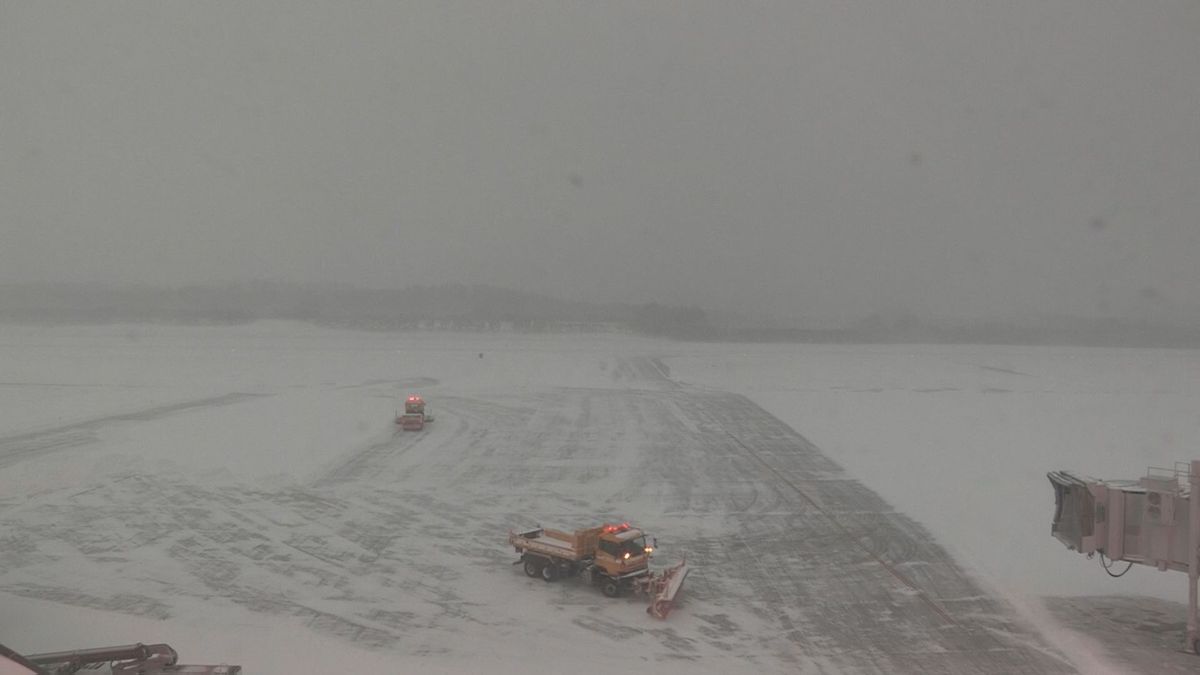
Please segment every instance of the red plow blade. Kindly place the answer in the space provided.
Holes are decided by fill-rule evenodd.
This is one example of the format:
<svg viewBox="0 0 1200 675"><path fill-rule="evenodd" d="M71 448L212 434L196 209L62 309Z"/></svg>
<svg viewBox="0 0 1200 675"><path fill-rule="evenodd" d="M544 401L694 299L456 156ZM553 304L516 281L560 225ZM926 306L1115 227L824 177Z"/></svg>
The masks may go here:
<svg viewBox="0 0 1200 675"><path fill-rule="evenodd" d="M665 619L673 609L675 599L682 586L685 579L690 570L685 560L672 567L666 569L659 575L650 577L647 581L647 593L651 595L651 603L646 611L656 618Z"/></svg>

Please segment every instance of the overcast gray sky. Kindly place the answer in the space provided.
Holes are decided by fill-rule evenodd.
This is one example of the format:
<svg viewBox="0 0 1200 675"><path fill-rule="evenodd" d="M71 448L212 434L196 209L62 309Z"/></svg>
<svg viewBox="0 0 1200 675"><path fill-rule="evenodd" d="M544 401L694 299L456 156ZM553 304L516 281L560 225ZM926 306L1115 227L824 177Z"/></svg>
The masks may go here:
<svg viewBox="0 0 1200 675"><path fill-rule="evenodd" d="M0 4L0 281L120 282L164 285L251 280L337 282L382 288L446 282L484 283L585 300L676 303L833 318L882 311L972 316L1051 312L1091 316L1200 315L1200 2L1019 1L743 2L155 2L49 3L3 0Z"/></svg>

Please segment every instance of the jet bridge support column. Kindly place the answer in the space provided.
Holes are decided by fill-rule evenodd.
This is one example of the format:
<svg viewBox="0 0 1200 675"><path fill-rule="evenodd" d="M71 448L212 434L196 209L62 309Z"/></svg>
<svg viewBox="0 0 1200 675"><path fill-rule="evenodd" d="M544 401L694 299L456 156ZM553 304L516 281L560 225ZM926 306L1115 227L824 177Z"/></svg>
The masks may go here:
<svg viewBox="0 0 1200 675"><path fill-rule="evenodd" d="M1200 626L1198 626L1198 579L1200 579L1200 460L1191 461L1190 475L1188 544L1189 608L1187 630L1188 645L1194 653L1200 654Z"/></svg>

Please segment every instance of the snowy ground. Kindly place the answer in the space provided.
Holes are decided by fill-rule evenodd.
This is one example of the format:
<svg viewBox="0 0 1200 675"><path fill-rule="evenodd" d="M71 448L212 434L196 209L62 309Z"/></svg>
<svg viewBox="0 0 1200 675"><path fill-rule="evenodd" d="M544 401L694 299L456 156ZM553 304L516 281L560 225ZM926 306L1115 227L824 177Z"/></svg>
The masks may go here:
<svg viewBox="0 0 1200 675"><path fill-rule="evenodd" d="M618 336L545 336L358 333L279 323L235 327L107 326L0 326L0 641L24 653L139 641L168 641L192 662L241 662L249 673L400 672L551 672L573 663L675 672L1123 672L1137 668L1099 650L1119 629L1089 619L1118 601L1097 596L1122 594L1181 601L1186 577L1140 569L1116 581L1048 536L1053 499L1045 471L1063 467L1102 477L1127 478L1195 456L1200 430L1200 353L1195 351L955 346L695 345ZM521 575L504 540L506 529L534 522L572 528L604 517L635 520L659 536L661 565L684 553L697 568L684 591L685 604L664 623L649 618L635 599L609 600L575 583L544 584ZM423 392L439 419L423 433L396 434L390 421L403 393ZM1183 617L1178 604L1134 604L1152 615L1170 633ZM1124 648L1193 669L1195 663L1148 643ZM1078 596L1043 609L1040 596Z"/></svg>

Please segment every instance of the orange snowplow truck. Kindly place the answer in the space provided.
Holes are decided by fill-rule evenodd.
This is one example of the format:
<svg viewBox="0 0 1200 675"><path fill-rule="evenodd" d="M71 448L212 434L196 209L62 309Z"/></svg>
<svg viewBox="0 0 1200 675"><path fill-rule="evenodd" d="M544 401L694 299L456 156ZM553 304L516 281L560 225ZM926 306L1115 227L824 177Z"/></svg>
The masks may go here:
<svg viewBox="0 0 1200 675"><path fill-rule="evenodd" d="M398 413L396 417L396 424L403 430L407 430L418 431L423 429L425 423L432 421L432 417L427 414L424 399L418 395L411 395L406 398L403 413Z"/></svg>
<svg viewBox="0 0 1200 675"><path fill-rule="evenodd" d="M589 584L596 584L607 597L616 597L633 588L636 580L649 574L648 562L654 546L647 543L645 533L623 522L578 530L571 533L550 529L538 528L522 532L509 532L509 542L522 557L515 564L522 564L525 573L531 577L539 577L548 582L578 574Z"/></svg>

